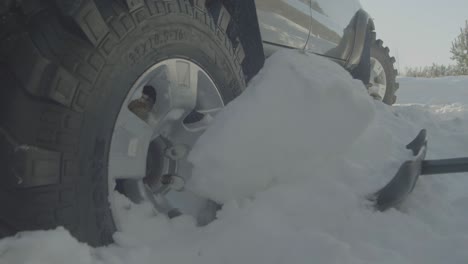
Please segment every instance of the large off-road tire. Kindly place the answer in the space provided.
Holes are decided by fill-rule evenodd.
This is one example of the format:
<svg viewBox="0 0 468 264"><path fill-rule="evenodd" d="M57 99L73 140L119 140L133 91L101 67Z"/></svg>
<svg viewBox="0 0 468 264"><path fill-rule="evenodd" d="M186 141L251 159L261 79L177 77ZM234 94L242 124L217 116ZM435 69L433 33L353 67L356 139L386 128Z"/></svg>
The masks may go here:
<svg viewBox="0 0 468 264"><path fill-rule="evenodd" d="M369 87L368 87L370 95L374 97L375 99L380 100L389 105L393 105L396 101L397 98L396 93L399 87L399 83L396 82L396 78L398 73L394 66L395 58L390 56L390 52L389 48L383 46L383 41L379 39L377 41L375 32L371 32L371 37L372 43L370 53L370 59L371 67Z"/></svg>
<svg viewBox="0 0 468 264"><path fill-rule="evenodd" d="M153 66L168 60L178 58L199 66L216 85L225 104L241 93L245 86L244 76L241 67L244 56L243 48L227 29L232 27L229 15L223 5L199 6L197 1L171 0L126 1L138 3L130 7L123 1L99 1L98 5L89 1L71 14L62 14L53 6L40 7L28 13L20 10L3 18L0 33L0 236L10 235L23 230L48 229L63 225L77 238L94 246L112 243L112 234L116 229L108 198L111 191L108 176L109 154L116 121L131 88L143 73ZM153 103L156 97L150 93Z"/></svg>

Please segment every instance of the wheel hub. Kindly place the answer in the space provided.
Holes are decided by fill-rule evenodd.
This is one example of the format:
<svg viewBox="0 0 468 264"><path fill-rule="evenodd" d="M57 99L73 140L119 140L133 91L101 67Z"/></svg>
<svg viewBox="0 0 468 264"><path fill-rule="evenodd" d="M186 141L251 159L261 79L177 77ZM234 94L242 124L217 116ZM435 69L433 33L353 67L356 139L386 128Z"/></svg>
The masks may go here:
<svg viewBox="0 0 468 264"><path fill-rule="evenodd" d="M387 83L386 74L383 66L376 58L372 57L371 58L371 68L370 79L369 83L370 87L368 88L369 94L377 100L383 101L384 98L387 90Z"/></svg>
<svg viewBox="0 0 468 264"><path fill-rule="evenodd" d="M112 138L109 156L109 182L110 190L116 190L134 202L148 202L152 204L156 212L172 217L182 214L190 214L198 219L205 218L198 223L206 223L206 208L217 208L212 206L213 202L197 196L185 188L185 184L191 177L192 166L187 159L188 154L198 138L208 126L218 111L224 107L222 97L210 76L198 65L188 60L175 58L165 60L151 67L141 75L132 87L123 103L117 118ZM112 191L110 197L111 207L117 227L119 228L118 214L114 213L118 206L113 202Z"/></svg>

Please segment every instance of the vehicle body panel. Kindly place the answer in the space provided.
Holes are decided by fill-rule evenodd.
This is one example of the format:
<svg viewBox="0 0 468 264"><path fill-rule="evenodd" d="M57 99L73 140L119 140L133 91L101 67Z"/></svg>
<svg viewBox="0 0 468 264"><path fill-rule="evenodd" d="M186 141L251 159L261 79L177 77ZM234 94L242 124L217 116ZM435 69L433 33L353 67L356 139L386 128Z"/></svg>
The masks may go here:
<svg viewBox="0 0 468 264"><path fill-rule="evenodd" d="M312 14L312 22L309 40L307 46L307 50L316 53L325 55L338 46L343 41L350 41L342 38L349 37L345 33L346 29L350 24L359 8L358 2L354 0L311 0Z"/></svg>
<svg viewBox="0 0 468 264"><path fill-rule="evenodd" d="M257 10L257 14L263 42L267 43L291 48L302 49L306 46L309 35L311 20L310 0L255 0Z"/></svg>
<svg viewBox="0 0 468 264"><path fill-rule="evenodd" d="M366 25L370 17L362 9L358 0L255 0L261 33L264 45L264 49L267 56L279 48L283 48L304 49L309 52L329 57L338 61L345 66L351 67L357 64L363 47L356 47L356 45L363 45L367 26L362 24L364 20ZM347 62L352 58L352 63ZM307 29L307 23L309 23L309 28Z"/></svg>

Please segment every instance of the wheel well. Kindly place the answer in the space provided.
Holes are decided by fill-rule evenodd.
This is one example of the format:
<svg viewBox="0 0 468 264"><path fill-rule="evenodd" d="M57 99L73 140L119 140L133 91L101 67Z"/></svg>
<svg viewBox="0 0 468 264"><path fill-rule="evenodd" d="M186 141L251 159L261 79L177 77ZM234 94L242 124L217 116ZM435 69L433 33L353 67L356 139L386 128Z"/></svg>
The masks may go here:
<svg viewBox="0 0 468 264"><path fill-rule="evenodd" d="M207 0L207 5L218 4L222 3L231 16L231 22L228 30L232 43L240 42L244 50L245 58L242 64L243 71L246 77L246 81L248 81L257 74L259 70L263 67L265 59L256 9L254 0ZM217 19L218 14L213 13L213 18Z"/></svg>

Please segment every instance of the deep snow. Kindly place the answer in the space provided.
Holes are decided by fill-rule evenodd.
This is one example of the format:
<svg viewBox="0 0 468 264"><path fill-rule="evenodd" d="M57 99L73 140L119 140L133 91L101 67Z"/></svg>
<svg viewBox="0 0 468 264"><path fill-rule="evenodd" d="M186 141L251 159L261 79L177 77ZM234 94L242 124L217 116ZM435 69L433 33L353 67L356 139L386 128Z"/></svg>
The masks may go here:
<svg viewBox="0 0 468 264"><path fill-rule="evenodd" d="M0 241L0 264L32 263L36 264L147 263L201 263L208 264L231 263L425 263L468 263L468 174L427 176L419 181L414 192L401 208L383 213L373 211L364 197L386 184L401 163L412 155L404 147L423 127L429 130L428 158L441 158L468 155L468 76L426 80L406 78L400 79L399 102L406 104L389 107L371 100L362 85L337 65L320 57L289 51L275 54L245 92L218 115L212 127L203 135L190 155L195 167L194 178L189 187L195 192L225 203L216 221L203 228L197 228L189 217L181 217L171 220L155 215L149 205L133 205L121 196L121 213L127 217L122 231L115 234L116 243L108 247L92 248L75 240L62 228L50 231L26 232Z"/></svg>

